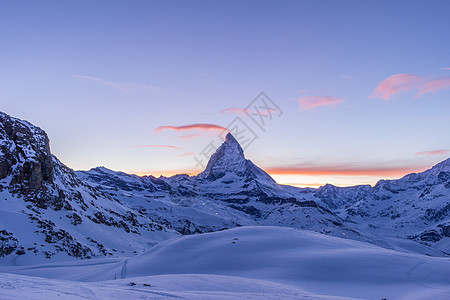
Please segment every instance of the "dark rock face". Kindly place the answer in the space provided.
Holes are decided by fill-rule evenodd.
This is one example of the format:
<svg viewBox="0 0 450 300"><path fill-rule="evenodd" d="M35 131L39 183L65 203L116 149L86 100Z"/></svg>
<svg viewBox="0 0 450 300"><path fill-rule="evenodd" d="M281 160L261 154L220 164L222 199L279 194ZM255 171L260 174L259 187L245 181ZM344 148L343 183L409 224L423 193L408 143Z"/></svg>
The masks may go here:
<svg viewBox="0 0 450 300"><path fill-rule="evenodd" d="M442 226L442 231L444 236L446 237L450 237L450 225L444 226L443 224Z"/></svg>
<svg viewBox="0 0 450 300"><path fill-rule="evenodd" d="M433 230L429 230L424 232L420 235L420 239L421 241L432 242L436 242L440 241L442 237L437 231Z"/></svg>
<svg viewBox="0 0 450 300"><path fill-rule="evenodd" d="M18 242L16 238L14 238L13 234L5 230L0 230L0 257L2 257L10 254L15 250L16 250L18 246Z"/></svg>
<svg viewBox="0 0 450 300"><path fill-rule="evenodd" d="M35 127L25 121L19 120L0 112L0 180L11 176L10 185L12 191L24 195L39 192L45 184L53 184L53 166L48 137L42 129Z"/></svg>

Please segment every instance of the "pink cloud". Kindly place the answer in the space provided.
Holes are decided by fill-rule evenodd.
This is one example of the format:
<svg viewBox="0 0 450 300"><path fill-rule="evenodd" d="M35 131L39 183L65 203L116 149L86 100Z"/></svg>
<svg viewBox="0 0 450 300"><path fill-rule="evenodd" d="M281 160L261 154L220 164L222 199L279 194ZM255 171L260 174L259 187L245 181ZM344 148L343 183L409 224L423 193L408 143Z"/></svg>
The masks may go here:
<svg viewBox="0 0 450 300"><path fill-rule="evenodd" d="M190 134L186 134L179 136L175 137L184 140L190 140L203 137L209 132L205 131L203 133L199 132ZM212 133L215 131L211 132Z"/></svg>
<svg viewBox="0 0 450 300"><path fill-rule="evenodd" d="M425 94L426 93L430 92L434 93L441 90L445 89L450 88L450 78L442 78L444 79L439 79L431 80L425 83L420 89L416 96L417 97L418 97Z"/></svg>
<svg viewBox="0 0 450 300"><path fill-rule="evenodd" d="M179 155L181 157L188 156L192 156L195 154L192 152L187 152L183 153Z"/></svg>
<svg viewBox="0 0 450 300"><path fill-rule="evenodd" d="M416 98L430 92L432 93L437 92L441 90L450 88L450 78L431 79L413 74L397 74L389 77L384 80L378 85L370 96L370 97L375 98L380 98L384 100L388 100L394 95L401 92L418 91L416 94Z"/></svg>
<svg viewBox="0 0 450 300"><path fill-rule="evenodd" d="M417 152L416 155L429 156L442 155L449 154L450 152L450 150L446 149L442 149L444 150L439 150L427 151Z"/></svg>
<svg viewBox="0 0 450 300"><path fill-rule="evenodd" d="M245 115L250 112L248 109L240 108L228 108L221 110L221 113L225 113L241 115L241 116Z"/></svg>
<svg viewBox="0 0 450 300"><path fill-rule="evenodd" d="M190 134L179 136L180 139L186 140L190 140L198 137L202 137L204 135L197 133L195 134Z"/></svg>
<svg viewBox="0 0 450 300"><path fill-rule="evenodd" d="M299 100L301 110L305 110L310 109L315 107L328 106L334 106L338 104L343 102L344 100L345 99L336 97L328 96L307 96L305 97L300 97Z"/></svg>
<svg viewBox="0 0 450 300"><path fill-rule="evenodd" d="M154 132L158 132L162 130L173 130L177 131L196 130L217 130L221 131L225 130L226 131L230 131L226 128L218 125L212 124L199 123L197 124L192 124L180 126L161 126L155 129Z"/></svg>
<svg viewBox="0 0 450 300"><path fill-rule="evenodd" d="M450 70L450 67L443 67L445 68L440 68L443 70Z"/></svg>
<svg viewBox="0 0 450 300"><path fill-rule="evenodd" d="M388 100L392 96L400 92L405 92L417 89L421 87L424 82L423 78L417 75L413 74L397 74L389 77L382 81L375 89L371 95L372 98L380 98L384 100Z"/></svg>
<svg viewBox="0 0 450 300"><path fill-rule="evenodd" d="M178 149L182 149L179 147L168 145L133 145L129 147L138 148L165 148Z"/></svg>

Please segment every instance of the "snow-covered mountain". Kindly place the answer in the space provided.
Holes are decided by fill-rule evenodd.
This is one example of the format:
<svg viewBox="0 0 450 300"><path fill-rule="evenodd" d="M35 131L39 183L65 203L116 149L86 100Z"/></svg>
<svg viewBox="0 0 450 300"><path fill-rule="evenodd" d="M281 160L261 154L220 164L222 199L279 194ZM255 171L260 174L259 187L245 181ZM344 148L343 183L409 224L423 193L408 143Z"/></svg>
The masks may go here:
<svg viewBox="0 0 450 300"><path fill-rule="evenodd" d="M262 183L273 185L275 182L268 174L254 164L249 160L245 158L243 149L231 133L228 133L225 138L225 142L221 145L211 157L204 171L197 175L197 179L206 179L212 181L220 179L226 176L230 177L230 180L237 178L240 178L248 180L255 180Z"/></svg>
<svg viewBox="0 0 450 300"><path fill-rule="evenodd" d="M376 186L337 187L328 185L315 189L278 185L268 174L248 160L236 139L230 134L209 161L205 170L197 176L179 175L170 177L136 176L99 167L86 171L72 171L51 154L48 138L44 131L26 122L0 112L0 257L0 261L19 264L33 263L39 260L131 255L142 252L163 240L177 236L210 232L247 225L281 226L312 230L320 233L373 243L390 249L440 255L434 248L450 253L450 159L422 173L408 175L399 180L379 181Z"/></svg>
<svg viewBox="0 0 450 300"><path fill-rule="evenodd" d="M393 236L415 240L423 244L437 248L450 254L450 159L448 159L419 174L409 174L398 180L380 180L374 187L366 186L361 186L342 188L331 186L325 186L318 189L316 193L317 197L345 221L355 223L354 228L361 232L382 236Z"/></svg>
<svg viewBox="0 0 450 300"><path fill-rule="evenodd" d="M131 209L106 193L87 184L78 177L75 172L64 165L50 153L49 141L45 132L27 122L0 113L0 257L2 261L18 264L29 263L47 259L88 258L99 256L130 255L144 250L162 240L179 235L179 233L153 220L141 212Z"/></svg>
<svg viewBox="0 0 450 300"><path fill-rule="evenodd" d="M450 215L450 186L449 159L422 173L409 175L397 180L382 180L373 187L368 185L349 187L338 187L331 185L326 185L317 189L278 185L269 175L246 158L241 147L231 134L228 134L225 141L212 156L205 170L197 176L178 175L169 178L133 177L140 181L159 180L167 184L166 190L146 191L140 194L150 198L160 197L166 199L170 203L177 203L230 220L240 225L277 225L312 230L322 233L369 242L389 248L397 248L400 239L405 242L413 240L450 253L449 225ZM118 176L114 181L105 175L98 177L97 168L80 174L92 184L101 183L101 189L117 188L116 183L126 181L131 175L103 170ZM125 188L135 195L139 194L129 186ZM402 247L413 247L405 243ZM207 232L200 230L195 232Z"/></svg>
<svg viewBox="0 0 450 300"><path fill-rule="evenodd" d="M231 134L227 134L225 141L212 156L203 172L196 176L178 175L169 178L161 177L157 179L150 176L140 177L112 171L102 168L96 168L86 172L77 172L80 178L92 185L116 198L121 198L125 194L130 195L120 201L136 209L145 209L146 213L152 218L183 234L207 232L244 225L275 225L309 229L323 233L357 238L360 234L344 224L342 219L325 206L319 204L309 188L304 190L292 187L279 185L264 171L245 158L242 148ZM199 214L206 214L208 219L199 220L192 216ZM161 203L170 208L163 211L154 208ZM156 180L160 181L160 185L165 189L152 189ZM180 213L181 206L185 214ZM152 183L152 188L145 187Z"/></svg>

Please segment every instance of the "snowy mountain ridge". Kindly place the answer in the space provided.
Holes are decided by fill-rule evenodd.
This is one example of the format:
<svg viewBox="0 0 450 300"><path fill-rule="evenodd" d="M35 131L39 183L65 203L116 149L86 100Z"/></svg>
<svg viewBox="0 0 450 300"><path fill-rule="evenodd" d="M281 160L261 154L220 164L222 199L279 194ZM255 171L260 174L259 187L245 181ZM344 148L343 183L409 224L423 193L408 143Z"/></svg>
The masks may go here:
<svg viewBox="0 0 450 300"><path fill-rule="evenodd" d="M232 135L228 134L225 141L211 158L205 170L197 176L178 175L170 177L136 176L99 167L86 171L72 171L51 154L48 138L44 130L0 112L0 261L9 264L27 264L48 260L61 260L110 256L116 257L133 255L145 251L161 241L178 236L218 231L225 229L249 225L280 226L311 230L324 234L372 243L387 248L438 256L450 251L450 158L423 173L408 175L398 180L382 180L374 186L337 187L328 185L315 189L279 185L264 171L245 158L243 150Z"/></svg>

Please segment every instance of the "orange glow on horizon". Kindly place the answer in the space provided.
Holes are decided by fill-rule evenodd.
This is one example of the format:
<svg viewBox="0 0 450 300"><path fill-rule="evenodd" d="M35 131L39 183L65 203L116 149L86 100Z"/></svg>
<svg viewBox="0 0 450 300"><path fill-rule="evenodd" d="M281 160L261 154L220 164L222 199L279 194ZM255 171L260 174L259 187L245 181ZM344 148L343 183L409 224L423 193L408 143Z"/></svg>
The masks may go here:
<svg viewBox="0 0 450 300"><path fill-rule="evenodd" d="M426 167L411 167L407 168L403 167L366 168L329 168L312 167L308 168L268 168L264 170L273 177L278 184L300 187L309 187L316 188L322 186L328 183L337 186L373 185L381 179L397 179L411 173L415 173L423 171L427 169ZM185 170L145 171L132 171L129 173L141 176L149 176L160 177L158 176L170 177L175 175L184 174L191 176L195 176L204 170L196 169L183 169Z"/></svg>
<svg viewBox="0 0 450 300"><path fill-rule="evenodd" d="M289 167L285 168L268 168L264 170L272 175L296 175L319 176L364 176L399 177L406 175L410 173L414 173L421 172L427 169L426 167L399 167L365 168L334 168L306 167L304 168Z"/></svg>

